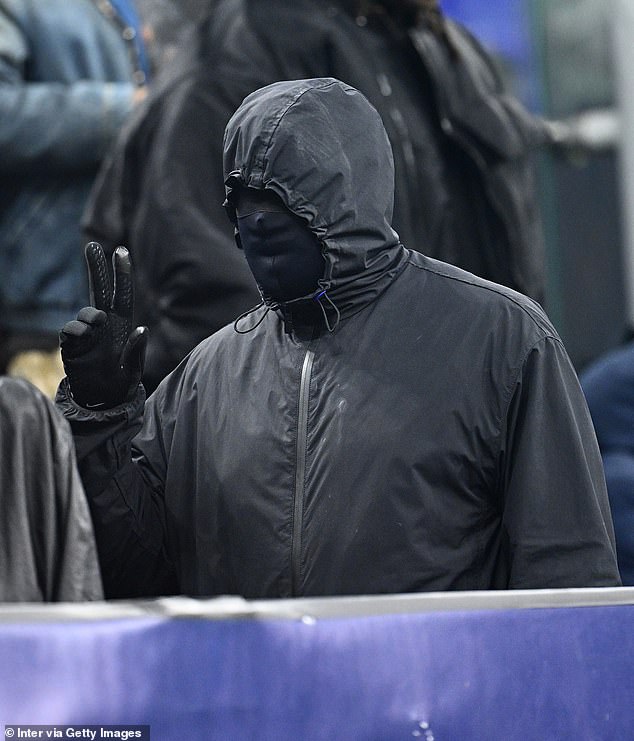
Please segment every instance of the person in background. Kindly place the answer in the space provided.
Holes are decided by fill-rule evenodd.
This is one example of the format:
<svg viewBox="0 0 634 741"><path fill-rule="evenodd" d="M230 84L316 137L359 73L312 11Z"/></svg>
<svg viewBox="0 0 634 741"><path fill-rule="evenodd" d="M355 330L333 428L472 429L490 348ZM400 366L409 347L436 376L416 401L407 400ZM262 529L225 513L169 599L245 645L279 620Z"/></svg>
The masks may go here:
<svg viewBox="0 0 634 741"><path fill-rule="evenodd" d="M225 125L246 94L273 81L332 75L358 88L380 113L394 152L396 175L394 225L404 242L428 254L510 287L541 301L544 294L543 250L532 163L533 151L550 137L550 130L505 92L490 56L466 29L443 16L437 0L216 0L182 47L177 59L154 89L148 104L129 122L101 170L83 219L86 238L100 242L109 257L120 243L129 248L136 265L138 323L150 327L144 382L149 392L200 341L258 301L258 292L245 262L233 248L232 232L221 207L223 193L216 177L222 162L221 142Z"/></svg>
<svg viewBox="0 0 634 741"><path fill-rule="evenodd" d="M95 541L88 506L78 472L73 441L69 426L52 401L27 380L0 376L0 602L67 602L104 599Z"/></svg>
<svg viewBox="0 0 634 741"><path fill-rule="evenodd" d="M145 97L149 71L139 20L131 0L0 0L0 372L27 377L52 396L62 374L57 338L59 325L70 318L86 303L88 295L79 222L98 167L132 109Z"/></svg>
<svg viewBox="0 0 634 741"><path fill-rule="evenodd" d="M162 69L172 63L177 52L180 37L191 28L210 0L135 0L135 4L142 19L152 69L155 77L160 74Z"/></svg>
<svg viewBox="0 0 634 741"><path fill-rule="evenodd" d="M615 530L617 554L623 585L634 586L634 341L608 352L584 369L580 378L594 424L602 456Z"/></svg>
<svg viewBox="0 0 634 741"><path fill-rule="evenodd" d="M115 598L177 593L199 596L234 594L255 598L485 589L619 586L614 538L600 455L585 401L566 351L541 307L521 294L406 248L391 225L394 191L394 164L391 147L379 114L356 89L330 77L272 84L248 96L228 123L224 139L225 208L261 295L260 305L199 344L146 400L141 378L147 327L134 327L130 254L122 246L114 252L114 288L102 248L94 242L86 248L94 302L63 328L60 336L66 375L56 400L71 424L76 441L79 465L94 521L106 594Z"/></svg>

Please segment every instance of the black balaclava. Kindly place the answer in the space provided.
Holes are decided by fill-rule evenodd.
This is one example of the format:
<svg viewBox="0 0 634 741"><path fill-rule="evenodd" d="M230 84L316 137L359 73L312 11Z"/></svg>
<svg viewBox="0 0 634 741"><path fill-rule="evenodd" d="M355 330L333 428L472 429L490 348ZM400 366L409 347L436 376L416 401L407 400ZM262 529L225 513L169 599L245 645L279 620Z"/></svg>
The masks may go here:
<svg viewBox="0 0 634 741"><path fill-rule="evenodd" d="M324 276L325 262L319 240L302 219L288 210L279 197L271 191L243 188L237 193L236 214L237 238L263 297L268 302L285 303L314 294L319 288L318 281Z"/></svg>

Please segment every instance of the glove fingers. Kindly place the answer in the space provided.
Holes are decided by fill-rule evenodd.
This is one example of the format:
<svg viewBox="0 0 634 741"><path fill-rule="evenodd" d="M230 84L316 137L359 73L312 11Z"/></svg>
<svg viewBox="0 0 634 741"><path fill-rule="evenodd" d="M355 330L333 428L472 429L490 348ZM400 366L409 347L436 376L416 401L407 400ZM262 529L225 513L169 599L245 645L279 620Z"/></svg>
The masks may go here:
<svg viewBox="0 0 634 741"><path fill-rule="evenodd" d="M86 307L97 313L92 317L94 321L88 321L82 320L82 315L87 316L84 309L78 313L78 319L66 323L60 332L59 337L60 346L63 360L76 358L88 352L94 345L97 340L100 328L105 320L105 314L102 312L98 312L91 307Z"/></svg>
<svg viewBox="0 0 634 741"><path fill-rule="evenodd" d="M91 304L98 309L106 312L110 310L112 305L112 292L109 273L106 259L101 245L96 242L91 242L86 245L85 252L86 263L87 261Z"/></svg>
<svg viewBox="0 0 634 741"><path fill-rule="evenodd" d="M105 324L107 317L105 312L92 306L81 308L77 316L78 321L97 326Z"/></svg>
<svg viewBox="0 0 634 741"><path fill-rule="evenodd" d="M60 333L63 340L72 342L73 339L84 337L89 332L91 332L91 326L84 322L77 319L68 322L65 324Z"/></svg>
<svg viewBox="0 0 634 741"><path fill-rule="evenodd" d="M115 251L113 255L114 288L113 309L116 314L127 319L132 320L134 304L134 297L131 258L128 250L124 247L120 246Z"/></svg>
<svg viewBox="0 0 634 741"><path fill-rule="evenodd" d="M139 381L142 375L149 332L147 327L141 326L134 329L129 336L121 356L121 365L129 375L137 376Z"/></svg>

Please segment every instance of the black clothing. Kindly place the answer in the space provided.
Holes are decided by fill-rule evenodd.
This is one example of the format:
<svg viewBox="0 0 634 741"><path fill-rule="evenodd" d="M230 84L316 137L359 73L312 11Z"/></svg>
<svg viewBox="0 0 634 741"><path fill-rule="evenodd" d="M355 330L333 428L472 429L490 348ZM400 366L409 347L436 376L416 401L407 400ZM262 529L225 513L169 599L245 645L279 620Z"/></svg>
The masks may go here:
<svg viewBox="0 0 634 741"><path fill-rule="evenodd" d="M66 323L60 333L61 357L75 400L86 408L112 408L134 397L142 377L147 335L147 327L132 327L134 296L131 262L128 250L121 246L115 250L112 261L113 279L110 278L108 264L100 245L92 241L85 248L92 305L80 310L76 319Z"/></svg>
<svg viewBox="0 0 634 741"><path fill-rule="evenodd" d="M331 78L274 84L251 95L229 122L225 143L225 174L229 199L235 186L274 190L290 210L306 220L324 246L327 266L318 298L278 305L270 302L239 323L244 335L227 326L200 344L147 400L141 431L142 387L136 401L100 414L76 407L63 382L57 398L75 431L82 475L92 504L107 588L111 596L157 593L169 587L172 569L180 591L192 595L240 594L248 598L451 590L619 585L612 528L599 452L583 395L560 339L539 306L524 296L404 248L390 225L394 173L390 145L378 115L357 91Z"/></svg>
<svg viewBox="0 0 634 741"><path fill-rule="evenodd" d="M77 469L73 441L68 424L49 398L24 379L1 377L0 382L0 602L47 602L97 600L103 598L95 541L87 503Z"/></svg>
<svg viewBox="0 0 634 741"><path fill-rule="evenodd" d="M226 123L245 95L275 80L333 76L358 88L380 113L392 145L396 171L394 225L405 245L516 289L541 302L544 288L541 240L530 155L544 135L543 127L504 92L488 56L468 32L456 23L446 23L456 58L444 42L425 27L400 32L381 16L367 18L363 27L335 0L223 0L190 40L184 41L182 56L125 131L99 179L84 219L86 234L110 250L123 243L132 251L138 283L137 322L151 328L144 381L150 391L196 343L260 300L242 254L235 250L232 230L222 209L221 142Z"/></svg>

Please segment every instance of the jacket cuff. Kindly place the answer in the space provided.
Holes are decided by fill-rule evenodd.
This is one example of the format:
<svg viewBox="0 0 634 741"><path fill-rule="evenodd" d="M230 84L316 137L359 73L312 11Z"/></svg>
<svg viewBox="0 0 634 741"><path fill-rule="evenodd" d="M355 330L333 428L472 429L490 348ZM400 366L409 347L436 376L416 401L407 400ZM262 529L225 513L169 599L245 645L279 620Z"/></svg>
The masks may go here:
<svg viewBox="0 0 634 741"><path fill-rule="evenodd" d="M134 419L142 412L146 398L144 386L139 382L135 395L132 399L114 407L105 409L89 409L81 406L73 399L67 377L64 377L60 383L55 398L56 405L68 420L74 422L112 422L124 419Z"/></svg>

